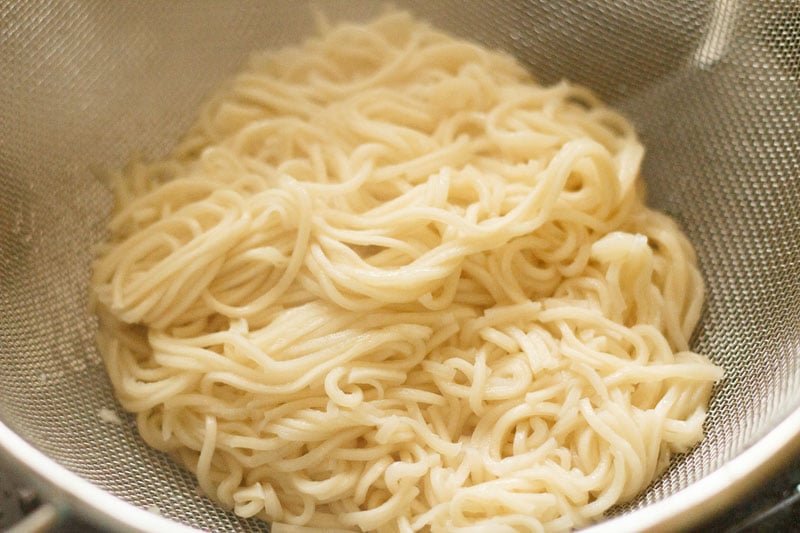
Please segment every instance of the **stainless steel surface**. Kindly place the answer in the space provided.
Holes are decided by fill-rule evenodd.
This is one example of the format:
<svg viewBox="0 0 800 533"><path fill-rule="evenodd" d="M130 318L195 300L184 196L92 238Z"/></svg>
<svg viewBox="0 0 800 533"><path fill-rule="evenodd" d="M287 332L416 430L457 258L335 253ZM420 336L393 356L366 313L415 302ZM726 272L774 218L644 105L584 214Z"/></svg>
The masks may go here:
<svg viewBox="0 0 800 533"><path fill-rule="evenodd" d="M101 239L111 199L99 169L120 167L135 150L148 157L163 154L191 122L203 97L240 65L250 50L296 42L311 28L311 13L303 4L289 1L199 2L42 2L0 2L0 422L0 448L55 501L120 528L163 530L164 522L147 508L187 525L217 531L264 531L264 523L237 519L198 494L193 477L138 439L132 420L118 409L94 345L95 324L86 301L92 245ZM694 347L725 367L727 375L712 401L705 439L637 500L616 510L615 531L692 519L728 501L797 450L800 431L800 159L800 6L796 1L647 1L477 2L415 0L396 3L446 29L516 54L545 83L567 78L587 85L632 117L648 149L644 170L652 203L677 217L695 244L710 293ZM321 4L332 18L365 18L380 11L381 4L356 0ZM118 412L120 425L99 415L104 408Z"/></svg>

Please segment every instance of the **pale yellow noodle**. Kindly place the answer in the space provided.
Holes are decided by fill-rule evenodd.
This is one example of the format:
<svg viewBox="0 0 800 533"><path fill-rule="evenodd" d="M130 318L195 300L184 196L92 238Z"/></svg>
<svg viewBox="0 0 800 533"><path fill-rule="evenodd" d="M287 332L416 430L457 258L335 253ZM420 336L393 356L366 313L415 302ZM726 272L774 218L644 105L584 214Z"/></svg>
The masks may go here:
<svg viewBox="0 0 800 533"><path fill-rule="evenodd" d="M320 23L320 34L300 46L258 54L200 110L198 121L171 154L159 162L131 164L116 176L116 207L93 270L92 289L101 322L99 345L119 401L136 415L140 433L150 445L169 452L196 474L202 490L241 516L326 529L394 531L553 531L586 525L617 503L633 498L667 467L672 457L698 443L712 386L722 370L689 349L689 338L700 317L704 290L691 245L671 219L644 206L638 171L644 151L630 123L583 88L565 82L541 87L509 56L448 36L403 13L390 13L365 25Z"/></svg>

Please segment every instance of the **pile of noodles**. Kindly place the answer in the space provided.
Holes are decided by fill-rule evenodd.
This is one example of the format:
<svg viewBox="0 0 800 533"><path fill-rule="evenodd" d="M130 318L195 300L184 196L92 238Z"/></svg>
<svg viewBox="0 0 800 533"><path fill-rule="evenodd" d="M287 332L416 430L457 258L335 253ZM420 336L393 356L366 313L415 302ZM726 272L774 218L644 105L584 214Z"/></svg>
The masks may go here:
<svg viewBox="0 0 800 533"><path fill-rule="evenodd" d="M242 516L322 528L382 531L559 530L586 524L617 503L632 498L664 470L673 455L699 442L711 388L722 370L689 349L688 340L702 309L703 285L690 244L671 219L644 206L638 174L644 150L630 124L584 89L567 83L541 87L510 57L444 34L402 13L390 13L368 24L326 27L301 46L258 54L201 109L198 121L169 156L157 162L131 164L115 177L116 202L109 234L93 267L92 289L101 320L100 348L120 403L136 415L140 434L152 447L169 452L195 473L204 492Z"/></svg>

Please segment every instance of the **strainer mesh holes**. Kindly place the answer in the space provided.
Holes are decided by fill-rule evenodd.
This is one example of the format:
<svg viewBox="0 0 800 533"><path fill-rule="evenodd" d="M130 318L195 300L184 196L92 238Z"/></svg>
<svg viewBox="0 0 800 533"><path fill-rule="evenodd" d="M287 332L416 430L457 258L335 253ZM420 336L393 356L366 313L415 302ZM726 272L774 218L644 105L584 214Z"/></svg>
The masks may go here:
<svg viewBox="0 0 800 533"><path fill-rule="evenodd" d="M88 310L87 289L92 244L100 240L111 199L97 169L120 167L135 150L149 157L164 153L191 122L204 96L239 66L250 50L292 43L311 28L310 12L296 3L254 1L231 4L214 2L38 3L0 3L0 288L0 419L52 459L117 496L141 507L157 506L163 514L197 527L217 531L267 530L262 522L238 520L198 494L193 477L161 454L149 450L137 436L132 422L116 405L93 343L95 324ZM695 346L726 368L726 376L713 401L705 440L621 513L662 499L729 462L797 407L800 382L800 140L800 10L795 2L583 2L447 2L396 2L441 27L516 54L544 83L566 78L589 86L632 117L649 151L644 168L651 203L677 217L695 244L708 286L707 304ZM324 5L332 18L364 18L381 10L377 3L354 0ZM109 409L120 415L121 424L99 414Z"/></svg>

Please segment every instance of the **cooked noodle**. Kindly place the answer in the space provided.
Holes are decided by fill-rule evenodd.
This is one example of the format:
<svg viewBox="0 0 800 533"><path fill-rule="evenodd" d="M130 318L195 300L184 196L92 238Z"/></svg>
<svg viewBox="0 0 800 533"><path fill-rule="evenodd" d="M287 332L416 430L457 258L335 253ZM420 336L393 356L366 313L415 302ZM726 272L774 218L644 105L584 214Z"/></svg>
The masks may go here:
<svg viewBox="0 0 800 533"><path fill-rule="evenodd" d="M699 442L711 388L722 372L687 344L701 312L703 287L691 246L670 218L644 206L638 175L643 148L630 124L583 88L566 83L541 87L510 57L449 36L398 12L366 24L327 27L300 47L259 54L201 109L199 120L168 158L152 163L133 163L116 176L116 203L108 238L94 266L93 289L102 323L98 342L117 395L124 408L136 414L140 433L149 445L169 452L195 473L204 492L242 516L317 527L391 531L448 531L491 526L491 530L561 530L584 524L640 492L681 452Z"/></svg>

